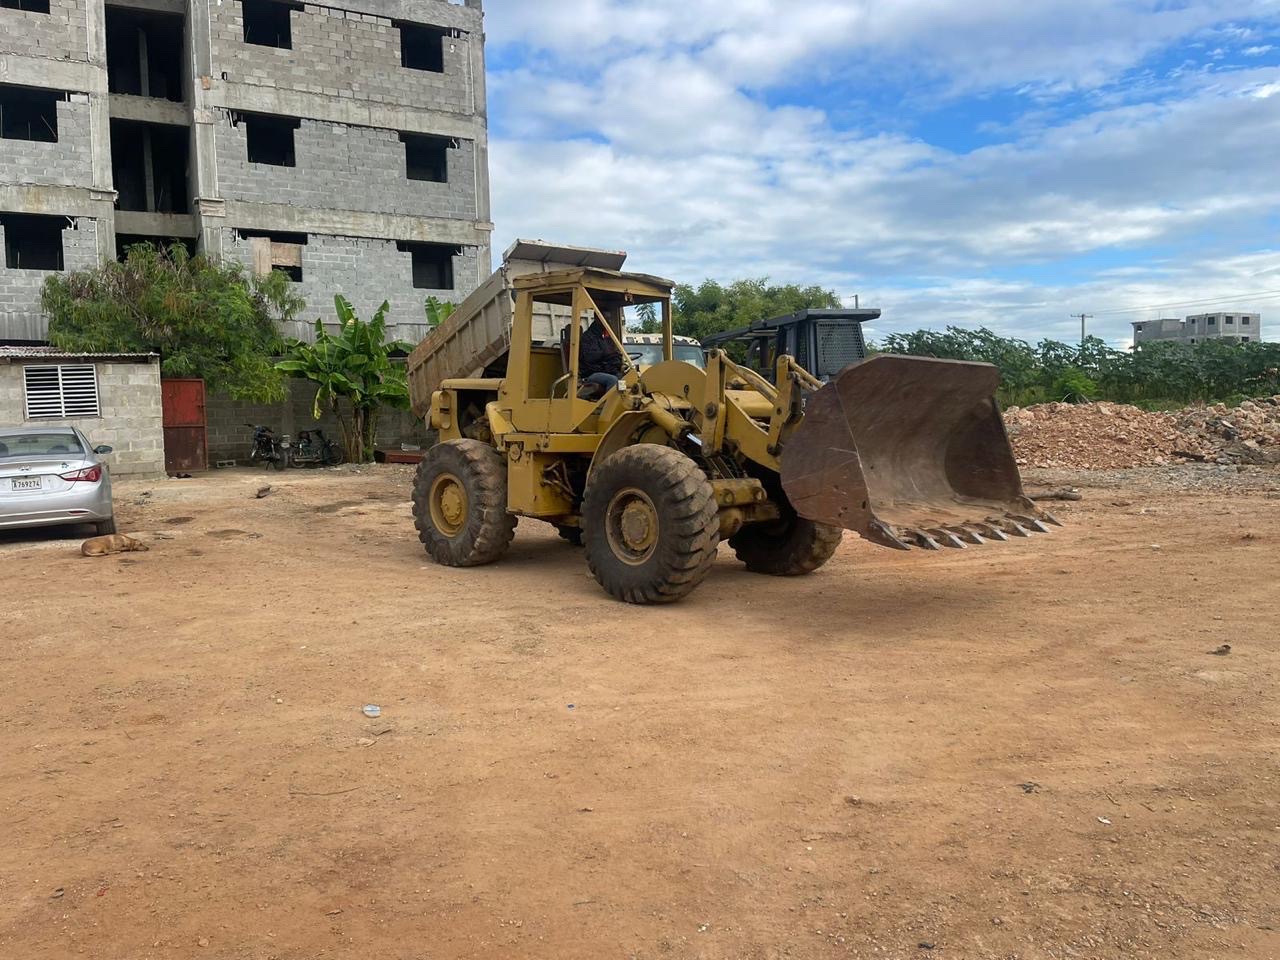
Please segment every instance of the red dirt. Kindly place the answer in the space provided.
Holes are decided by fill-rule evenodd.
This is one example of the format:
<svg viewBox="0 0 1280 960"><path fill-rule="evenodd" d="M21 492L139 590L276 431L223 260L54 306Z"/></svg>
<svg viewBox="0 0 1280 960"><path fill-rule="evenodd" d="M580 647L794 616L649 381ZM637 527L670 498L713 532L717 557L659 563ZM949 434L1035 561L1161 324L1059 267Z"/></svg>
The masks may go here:
<svg viewBox="0 0 1280 960"><path fill-rule="evenodd" d="M1077 474L1086 499L1057 509L1069 525L1052 536L958 552L894 554L848 538L833 562L812 577L777 581L746 574L725 546L710 579L682 605L637 609L610 602L551 528L525 520L509 558L491 568L452 571L427 564L407 520L407 468L273 477L238 471L201 480L119 484L121 527L149 541L151 552L84 560L77 539L0 537L0 817L0 957L205 958L755 958L778 957L1257 958L1280 955L1280 706L1278 672L1280 500L1263 494L1101 489ZM379 720L362 716L363 703L381 704Z"/></svg>

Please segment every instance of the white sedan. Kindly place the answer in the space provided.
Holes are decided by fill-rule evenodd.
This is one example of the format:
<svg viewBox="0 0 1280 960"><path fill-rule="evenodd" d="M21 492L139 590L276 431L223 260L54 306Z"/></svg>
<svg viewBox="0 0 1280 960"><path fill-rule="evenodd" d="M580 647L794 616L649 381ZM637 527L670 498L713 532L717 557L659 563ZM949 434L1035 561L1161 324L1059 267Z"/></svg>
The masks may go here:
<svg viewBox="0 0 1280 960"><path fill-rule="evenodd" d="M115 533L110 477L106 465L98 458L112 451L108 446L91 447L84 435L75 427L38 427L0 428L0 529L69 524L94 524L98 535Z"/></svg>

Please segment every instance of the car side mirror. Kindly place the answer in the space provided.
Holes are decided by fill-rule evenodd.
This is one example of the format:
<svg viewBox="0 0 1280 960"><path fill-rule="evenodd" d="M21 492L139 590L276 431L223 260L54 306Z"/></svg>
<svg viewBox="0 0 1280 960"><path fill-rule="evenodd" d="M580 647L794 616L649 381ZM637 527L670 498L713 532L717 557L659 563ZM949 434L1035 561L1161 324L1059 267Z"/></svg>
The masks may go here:
<svg viewBox="0 0 1280 960"><path fill-rule="evenodd" d="M100 445L94 448L94 453L100 455L105 455L113 452L113 448L108 445Z"/></svg>

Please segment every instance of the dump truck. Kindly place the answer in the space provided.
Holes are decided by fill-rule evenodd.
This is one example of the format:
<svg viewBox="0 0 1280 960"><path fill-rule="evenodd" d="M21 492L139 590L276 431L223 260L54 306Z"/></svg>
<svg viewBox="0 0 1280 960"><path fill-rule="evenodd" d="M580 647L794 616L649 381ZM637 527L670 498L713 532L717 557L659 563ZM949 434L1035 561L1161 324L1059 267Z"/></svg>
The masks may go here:
<svg viewBox="0 0 1280 960"><path fill-rule="evenodd" d="M890 549L955 549L1047 531L1055 520L1026 497L994 395L999 372L991 365L887 355L859 361L823 382L787 354L777 356L771 381L713 348L703 368L675 358L670 280L621 270L625 254L520 241L509 250L501 269L410 355L409 374L413 407L438 432L439 442L426 452L414 478L413 517L420 540L437 563L464 568L498 561L512 542L518 517L546 521L584 549L588 569L609 596L635 604L672 602L686 596L704 580L724 539L749 571L778 576L808 575L832 557L846 529ZM617 348L624 369L615 387L601 395L583 379L578 350L585 330L598 319ZM641 366L630 359L623 342L628 311L649 303L662 319L662 362Z"/></svg>

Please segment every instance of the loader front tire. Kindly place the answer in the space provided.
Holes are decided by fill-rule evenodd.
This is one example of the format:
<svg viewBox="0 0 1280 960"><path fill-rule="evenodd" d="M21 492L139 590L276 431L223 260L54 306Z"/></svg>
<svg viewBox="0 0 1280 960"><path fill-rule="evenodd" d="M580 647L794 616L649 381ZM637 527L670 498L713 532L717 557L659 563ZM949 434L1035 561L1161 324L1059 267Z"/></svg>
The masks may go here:
<svg viewBox="0 0 1280 960"><path fill-rule="evenodd" d="M719 541L718 509L712 486L698 465L677 450L654 444L638 444L611 454L594 470L586 488L582 510L585 552L590 571L606 592L617 599L634 604L669 603L683 598L701 583L713 564Z"/></svg>
<svg viewBox="0 0 1280 960"><path fill-rule="evenodd" d="M783 519L772 522L747 525L728 539L738 558L751 572L775 576L797 576L811 573L825 564L832 556L841 542L843 533L841 528L812 521L796 516L786 504Z"/></svg>
<svg viewBox="0 0 1280 960"><path fill-rule="evenodd" d="M435 561L443 565L458 567L477 566L497 561L506 551L513 540L517 517L507 512L507 471L505 459L492 446L476 440L458 439L439 444L427 452L418 468L413 489L413 513L419 538Z"/></svg>

